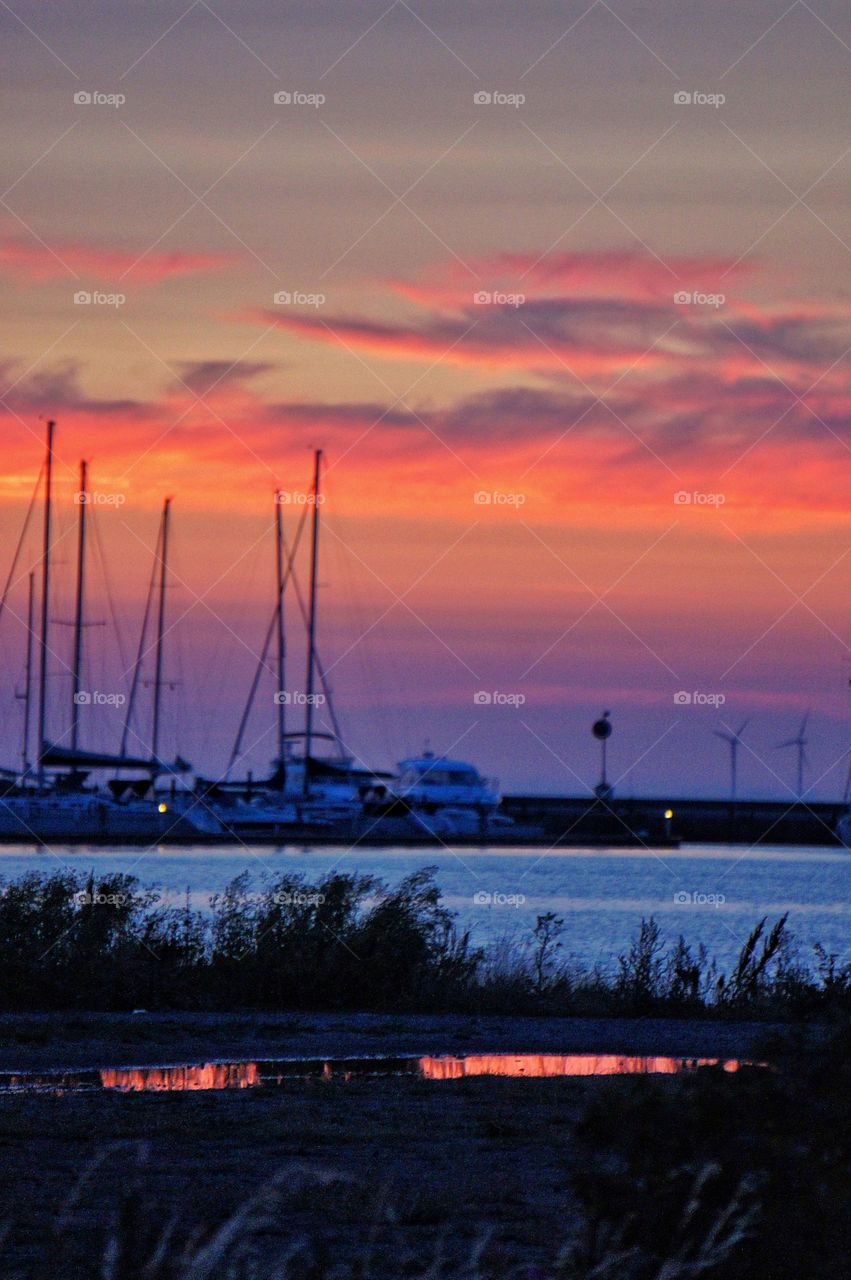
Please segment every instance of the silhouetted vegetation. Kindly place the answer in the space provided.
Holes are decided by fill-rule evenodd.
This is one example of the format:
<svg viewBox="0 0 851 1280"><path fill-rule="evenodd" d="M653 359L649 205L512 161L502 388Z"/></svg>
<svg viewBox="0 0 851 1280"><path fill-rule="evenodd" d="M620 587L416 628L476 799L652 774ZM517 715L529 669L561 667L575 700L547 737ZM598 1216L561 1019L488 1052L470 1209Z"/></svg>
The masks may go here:
<svg viewBox="0 0 851 1280"><path fill-rule="evenodd" d="M729 974L680 936L668 945L654 919L642 920L637 934L612 973L578 968L568 959L564 921L551 912L539 916L528 940L474 947L443 904L430 867L412 874L392 890L373 876L334 873L312 886L296 875L266 877L256 886L245 872L212 899L209 911L164 903L159 893L122 874L85 878L67 870L46 876L33 872L3 886L0 896L0 1008L9 1011L48 1009L224 1009L444 1011L596 1015L714 1015L782 1017L820 1015L851 1005L851 968L817 947L808 966L797 955L785 916L770 926L765 918L756 925Z"/></svg>
<svg viewBox="0 0 851 1280"><path fill-rule="evenodd" d="M575 1133L580 1155L576 1180L584 1228L564 1258L564 1280L656 1280L660 1277L710 1276L725 1280L751 1280L756 1274L776 1280L834 1280L847 1272L847 1241L851 1224L851 1175L847 1138L851 1116L851 1026L847 1018L838 1022L822 1043L801 1053L792 1040L774 1046L772 1070L745 1068L732 1077L717 1068L701 1070L664 1083L663 1079L623 1080L597 1091Z"/></svg>

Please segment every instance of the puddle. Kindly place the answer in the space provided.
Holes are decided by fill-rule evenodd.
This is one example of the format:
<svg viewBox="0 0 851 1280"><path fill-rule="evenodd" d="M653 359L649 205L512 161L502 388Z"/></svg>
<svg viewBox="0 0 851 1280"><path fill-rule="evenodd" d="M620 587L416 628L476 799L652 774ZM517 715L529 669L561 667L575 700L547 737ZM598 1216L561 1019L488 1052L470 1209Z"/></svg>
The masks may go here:
<svg viewBox="0 0 851 1280"><path fill-rule="evenodd" d="M456 1056L384 1056L341 1058L296 1058L248 1061L216 1061L203 1063L38 1072L0 1072L0 1093L44 1093L62 1095L106 1090L128 1092L208 1091L278 1086L290 1080L349 1080L365 1078L409 1076L420 1079L442 1081L485 1075L520 1078L542 1078L629 1075L674 1074L715 1065L731 1073L748 1064L736 1059L578 1054L487 1054Z"/></svg>

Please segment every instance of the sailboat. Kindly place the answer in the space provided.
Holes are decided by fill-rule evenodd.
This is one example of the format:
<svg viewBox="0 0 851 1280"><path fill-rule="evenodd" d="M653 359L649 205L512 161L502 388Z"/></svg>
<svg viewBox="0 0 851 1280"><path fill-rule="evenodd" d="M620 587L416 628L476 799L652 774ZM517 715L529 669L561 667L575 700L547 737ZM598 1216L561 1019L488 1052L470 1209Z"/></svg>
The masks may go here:
<svg viewBox="0 0 851 1280"><path fill-rule="evenodd" d="M34 574L29 575L27 650L22 769L18 778L10 778L10 770L2 771L7 784L0 795L0 841L47 843L79 842L152 843L194 840L222 835L222 827L196 797L170 804L153 793L154 779L163 774L177 775L190 769L182 760L169 765L159 759L156 727L151 757L127 755L126 734L119 754L83 750L80 746L80 707L86 702L81 690L85 597L87 490L87 463L81 463L80 474L75 618L73 623L72 690L69 745L48 742L46 734L49 691L51 546L53 507L52 481L55 456L55 421L48 423L44 470L44 504L37 702L36 767L29 762L30 711L33 675ZM159 724L167 534L168 499L161 528L161 603L155 688L155 726ZM88 785L93 770L132 771L143 775L129 782L114 778L106 788Z"/></svg>
<svg viewBox="0 0 851 1280"><path fill-rule="evenodd" d="M224 778L197 783L226 829L238 839L261 839L348 838L363 809L364 798L380 779L390 776L360 766L344 749L331 693L317 650L317 595L323 450L314 453L311 499L289 552L284 539L279 490L275 495L275 604ZM235 780L229 775L242 755L242 744L261 676L272 668L278 685L275 697L277 752L268 778ZM287 706L293 702L286 688L287 647L284 610L286 587L292 582L307 633L303 730L287 730ZM293 569L309 506L311 512L309 590L306 607ZM316 728L315 707L321 703L327 707L333 733ZM317 743L331 743L336 752L328 757L317 754ZM274 637L276 654L274 665L266 660ZM303 744L301 755L293 750L298 741Z"/></svg>
<svg viewBox="0 0 851 1280"><path fill-rule="evenodd" d="M326 841L359 839L379 843L398 841L432 843L448 839L530 838L540 834L538 828L519 828L510 817L498 812L501 799L497 783L482 777L474 765L426 752L400 762L398 775L360 766L344 749L331 692L317 649L317 588L322 450L315 452L312 486L309 591L306 609L292 568L304 527L304 517L296 532L289 555L283 537L280 502L276 493L276 601L224 780L202 783L206 795L224 826L237 838L259 841L314 838ZM276 721L278 750L271 775L265 779L232 780L229 773L241 755L245 731L262 674L273 669L277 680ZM286 730L286 635L284 621L285 589L291 581L308 635L303 731ZM317 681L331 725L331 732L316 729ZM316 750L317 742L331 743L335 753L321 757ZM274 637L277 660L266 662ZM304 745L299 756L292 749L299 740Z"/></svg>

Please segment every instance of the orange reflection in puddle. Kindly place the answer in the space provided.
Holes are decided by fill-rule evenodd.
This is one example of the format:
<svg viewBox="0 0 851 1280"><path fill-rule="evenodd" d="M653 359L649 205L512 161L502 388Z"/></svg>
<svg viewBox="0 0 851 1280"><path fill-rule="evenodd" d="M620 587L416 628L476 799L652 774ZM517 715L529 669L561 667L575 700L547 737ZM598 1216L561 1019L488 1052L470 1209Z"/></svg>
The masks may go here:
<svg viewBox="0 0 851 1280"><path fill-rule="evenodd" d="M420 1071L426 1079L445 1080L484 1075L519 1077L602 1076L615 1075L672 1074L693 1068L720 1065L728 1072L737 1072L740 1063L735 1059L655 1057L580 1054L576 1055L497 1055L469 1055L461 1057L425 1057L420 1059Z"/></svg>
<svg viewBox="0 0 851 1280"><path fill-rule="evenodd" d="M671 1074L706 1066L721 1066L725 1072L737 1072L741 1063L734 1059L577 1054L571 1055L537 1054L492 1054L484 1055L350 1059L287 1060L275 1062L253 1061L107 1069L98 1072L102 1088L131 1092L213 1090L281 1085L287 1079L351 1080L362 1077L416 1075L428 1080L441 1081L484 1075L523 1078L587 1077L623 1075Z"/></svg>
<svg viewBox="0 0 851 1280"><path fill-rule="evenodd" d="M260 1085L261 1081L257 1062L233 1062L146 1068L104 1069L100 1072L101 1082L104 1088L126 1091L178 1091L244 1088Z"/></svg>

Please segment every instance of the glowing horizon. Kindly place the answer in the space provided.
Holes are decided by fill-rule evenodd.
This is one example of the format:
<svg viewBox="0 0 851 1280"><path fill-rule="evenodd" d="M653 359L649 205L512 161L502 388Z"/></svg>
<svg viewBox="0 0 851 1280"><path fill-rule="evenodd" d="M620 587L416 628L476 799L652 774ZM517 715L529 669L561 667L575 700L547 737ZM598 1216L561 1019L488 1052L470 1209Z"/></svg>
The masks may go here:
<svg viewBox="0 0 851 1280"><path fill-rule="evenodd" d="M424 743L468 756L510 789L576 793L596 782L597 754L588 727L604 705L614 712L613 761L621 792L726 794L727 760L712 730L753 717L740 786L751 793L791 799L792 759L776 750L811 709L812 798L839 798L846 780L849 650L843 605L848 571L849 335L841 90L847 70L848 17L837 3L823 6L821 25L800 9L775 26L762 0L745 16L726 3L712 16L690 0L664 24L630 0L614 16L598 5L573 28L543 7L519 30L479 16L432 5L365 14L360 5L251 2L221 17L206 7L126 14L89 0L74 14L28 0L0 18L16 57L10 79L20 102L0 223L0 273L6 292L0 505L5 575L40 465L44 417L58 420L53 736L63 733L76 467L89 459L106 572L93 549L90 592L89 681L123 688L144 599L162 496L175 495L169 743L208 773L224 766L271 606L273 491L287 492L286 537L294 538L315 447L325 450L320 640L353 754L383 768ZM26 575L41 555L35 525L0 628L2 765L17 754ZM272 754L271 684L264 689L245 766L262 771ZM824 91L789 105L783 85L805 43ZM303 633L295 600L287 601L294 681L302 681ZM474 703L479 690L523 693L521 709ZM86 716L92 745L114 741L115 718ZM723 704L676 703L681 691L724 695ZM516 107L493 99L497 89L525 99ZM102 37L90 48L84 17Z"/></svg>

